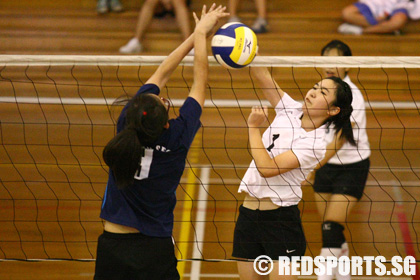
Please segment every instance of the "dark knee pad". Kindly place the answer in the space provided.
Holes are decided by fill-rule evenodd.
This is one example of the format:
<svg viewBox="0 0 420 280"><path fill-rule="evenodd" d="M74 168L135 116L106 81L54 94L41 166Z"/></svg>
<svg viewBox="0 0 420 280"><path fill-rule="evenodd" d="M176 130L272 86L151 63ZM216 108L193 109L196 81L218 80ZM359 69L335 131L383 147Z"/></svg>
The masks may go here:
<svg viewBox="0 0 420 280"><path fill-rule="evenodd" d="M325 221L322 225L322 230L323 248L341 248L341 245L346 241L345 238L344 233L343 235L344 228L341 224L331 221Z"/></svg>

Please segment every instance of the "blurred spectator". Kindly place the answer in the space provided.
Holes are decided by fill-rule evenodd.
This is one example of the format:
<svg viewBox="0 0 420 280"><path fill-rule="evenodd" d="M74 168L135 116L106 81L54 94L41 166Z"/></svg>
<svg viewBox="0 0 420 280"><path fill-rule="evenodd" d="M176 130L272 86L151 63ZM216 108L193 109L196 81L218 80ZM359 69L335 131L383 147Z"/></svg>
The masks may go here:
<svg viewBox="0 0 420 280"><path fill-rule="evenodd" d="M119 0L98 0L97 3L97 12L98 14L102 14L106 13L110 11L115 12L119 12L123 11L123 7Z"/></svg>
<svg viewBox="0 0 420 280"><path fill-rule="evenodd" d="M257 12L257 17L253 24L250 28L256 33L264 33L268 31L268 27L266 7L266 0L254 0L255 5ZM240 0L229 0L228 4L228 8L230 13L230 17L229 22L239 22L241 21L239 17L237 15L237 10L239 3Z"/></svg>
<svg viewBox="0 0 420 280"><path fill-rule="evenodd" d="M419 4L414 0L360 0L360 1L346 7L342 10L342 16L345 23L339 26L338 32L345 34L354 34L356 35L374 33L393 33L398 35L403 26L411 19L419 19L420 17Z"/></svg>
<svg viewBox="0 0 420 280"><path fill-rule="evenodd" d="M140 53L143 49L142 40L148 26L154 16L160 17L164 16L168 13L170 14L174 14L178 25L181 31L184 40L188 38L191 33L190 20L190 13L188 7L189 1L183 0L145 0L139 14L135 35L127 44L123 46L119 49L120 53L129 54L136 53ZM158 3L160 5L158 8Z"/></svg>

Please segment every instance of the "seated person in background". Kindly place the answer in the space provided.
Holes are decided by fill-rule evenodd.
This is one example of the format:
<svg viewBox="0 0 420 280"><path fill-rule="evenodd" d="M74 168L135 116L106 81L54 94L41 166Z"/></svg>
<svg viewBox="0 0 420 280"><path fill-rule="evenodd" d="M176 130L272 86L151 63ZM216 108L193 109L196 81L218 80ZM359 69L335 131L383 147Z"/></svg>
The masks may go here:
<svg viewBox="0 0 420 280"><path fill-rule="evenodd" d="M383 34L384 33L393 33L397 35L400 34L400 29L411 19L415 20L420 18L420 8L417 2L419 0L360 0L360 1L346 7L342 10L342 17L345 22L339 26L338 31L343 34L352 34L357 35L375 33Z"/></svg>

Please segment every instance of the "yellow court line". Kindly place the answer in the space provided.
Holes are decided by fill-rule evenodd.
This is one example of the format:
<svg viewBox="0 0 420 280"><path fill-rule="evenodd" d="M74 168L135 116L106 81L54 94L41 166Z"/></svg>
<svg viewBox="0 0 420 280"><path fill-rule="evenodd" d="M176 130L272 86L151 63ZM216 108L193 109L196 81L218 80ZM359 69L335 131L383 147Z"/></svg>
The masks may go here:
<svg viewBox="0 0 420 280"><path fill-rule="evenodd" d="M195 197L196 190L196 186L195 184L197 176L197 168L191 168L187 170L187 181L186 185L182 211L181 225L180 232L179 240L184 242L180 243L178 247L177 258L187 258L189 242L186 241L190 240L191 218L191 213L193 205L193 201ZM199 154L198 149L191 149L188 159L191 165L192 165L198 162ZM185 270L186 262L178 262L177 268L182 280ZM196 137L191 147L199 146L196 144L201 142L201 133L199 132Z"/></svg>

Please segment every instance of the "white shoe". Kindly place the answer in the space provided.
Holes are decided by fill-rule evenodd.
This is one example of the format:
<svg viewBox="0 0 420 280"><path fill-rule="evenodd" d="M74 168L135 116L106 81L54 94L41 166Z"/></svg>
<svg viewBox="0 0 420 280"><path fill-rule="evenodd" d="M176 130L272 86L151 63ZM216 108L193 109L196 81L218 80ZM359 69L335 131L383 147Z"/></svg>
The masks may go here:
<svg viewBox="0 0 420 280"><path fill-rule="evenodd" d="M143 49L143 48L141 44L137 38L132 38L126 45L122 46L119 50L120 53L127 54L140 53Z"/></svg>
<svg viewBox="0 0 420 280"><path fill-rule="evenodd" d="M123 7L119 0L111 0L110 3L110 10L114 12L121 12L123 11Z"/></svg>
<svg viewBox="0 0 420 280"><path fill-rule="evenodd" d="M363 32L363 28L359 26L346 23L342 23L338 28L338 32L344 34L361 35Z"/></svg>
<svg viewBox="0 0 420 280"><path fill-rule="evenodd" d="M194 56L195 54L194 49L195 48L191 49L189 53L188 52L187 56Z"/></svg>
<svg viewBox="0 0 420 280"><path fill-rule="evenodd" d="M349 257L349 249L348 244L349 243L345 242L341 245L341 251L339 256L337 257L339 258L344 256ZM340 274L338 269L336 269L334 270L335 278L337 280L349 280L351 279L351 275L350 274L346 275L342 275Z"/></svg>
<svg viewBox="0 0 420 280"><path fill-rule="evenodd" d="M251 28L256 34L266 33L268 30L268 24L266 19L262 18L257 18Z"/></svg>
<svg viewBox="0 0 420 280"><path fill-rule="evenodd" d="M109 11L108 6L107 0L98 0L97 3L96 9L98 14L103 14L108 12Z"/></svg>

